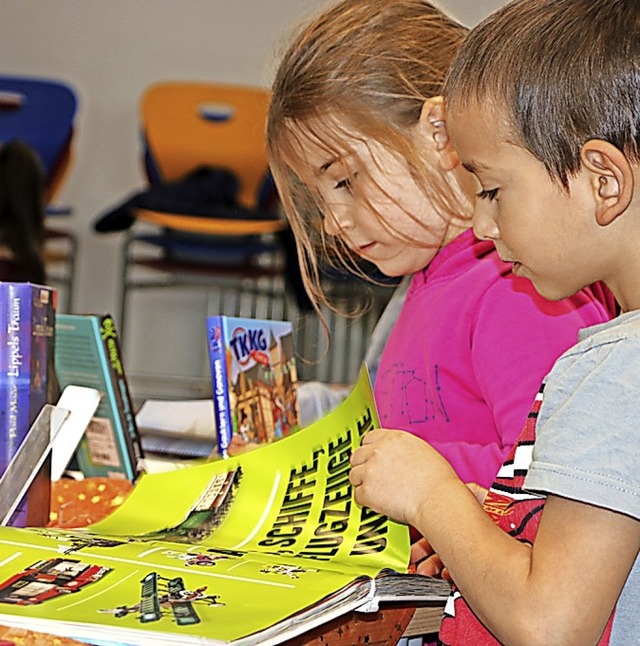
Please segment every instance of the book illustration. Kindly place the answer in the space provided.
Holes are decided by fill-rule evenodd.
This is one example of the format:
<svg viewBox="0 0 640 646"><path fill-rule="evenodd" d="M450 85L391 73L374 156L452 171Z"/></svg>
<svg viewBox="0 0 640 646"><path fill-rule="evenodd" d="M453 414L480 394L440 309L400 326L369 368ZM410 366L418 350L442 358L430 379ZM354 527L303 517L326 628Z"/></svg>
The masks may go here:
<svg viewBox="0 0 640 646"><path fill-rule="evenodd" d="M214 607L225 605L219 599L218 595L206 595L207 586L191 590L185 588L183 577L176 577L168 579L155 572L150 572L142 579L140 597L139 601L130 606L122 605L112 609L98 610L102 613L111 613L117 618L121 618L133 613L137 614L139 621L143 623L158 621L164 616L168 616L179 626L197 624L201 621L195 606L199 603Z"/></svg>
<svg viewBox="0 0 640 646"><path fill-rule="evenodd" d="M62 595L77 592L86 586L97 581L110 572L109 568L82 562L74 559L58 558L53 558L36 562L0 583L0 603L7 603L22 606L39 604Z"/></svg>
<svg viewBox="0 0 640 646"><path fill-rule="evenodd" d="M154 643L260 645L281 643L352 610L371 606L378 601L435 600L441 603L451 588L446 581L406 575L410 547L407 528L355 503L348 479L350 455L368 430L379 424L365 371L349 397L322 421L253 451L175 471L142 476L123 504L106 519L87 528L72 530L0 528L0 581L8 581L40 561L61 559L110 570L98 580L84 585L73 595L56 594L43 603L23 606L0 602L0 624L83 638L114 640L133 645Z"/></svg>
<svg viewBox="0 0 640 646"><path fill-rule="evenodd" d="M31 528L33 532L45 537L55 540L58 544L57 551L62 554L67 555L80 551L85 548L98 547L104 548L109 547L113 547L126 543L128 539L116 539L104 537L88 535L79 532L75 533L69 530L62 531L53 529L52 530L37 528Z"/></svg>
<svg viewBox="0 0 640 646"><path fill-rule="evenodd" d="M142 469L142 451L113 317L109 315L79 315L61 314L56 317L56 335L55 366L60 386L74 385L94 388L100 391L103 396L76 453L78 466L85 476L119 477L135 481Z"/></svg>
<svg viewBox="0 0 640 646"><path fill-rule="evenodd" d="M242 476L242 469L239 467L234 470L214 476L204 491L200 499L189 512L185 520L175 527L163 531L156 534L149 534L144 538L156 538L169 541L192 543L194 541L201 541L209 537L222 522L231 506L237 486Z"/></svg>
<svg viewBox="0 0 640 646"><path fill-rule="evenodd" d="M288 577L294 579L298 579L303 574L307 572L318 572L318 570L313 568L303 567L299 565L292 565L274 564L263 567L260 571L262 573Z"/></svg>
<svg viewBox="0 0 640 646"><path fill-rule="evenodd" d="M242 558L245 553L239 551L215 549L208 548L206 551L192 552L178 552L174 550L164 550L163 554L168 557L177 559L182 561L185 567L212 567L221 561L233 558Z"/></svg>
<svg viewBox="0 0 640 646"><path fill-rule="evenodd" d="M297 374L293 340L293 328L290 322L216 316L207 318L208 345L211 369L214 410L219 454L226 457L285 436L298 429Z"/></svg>

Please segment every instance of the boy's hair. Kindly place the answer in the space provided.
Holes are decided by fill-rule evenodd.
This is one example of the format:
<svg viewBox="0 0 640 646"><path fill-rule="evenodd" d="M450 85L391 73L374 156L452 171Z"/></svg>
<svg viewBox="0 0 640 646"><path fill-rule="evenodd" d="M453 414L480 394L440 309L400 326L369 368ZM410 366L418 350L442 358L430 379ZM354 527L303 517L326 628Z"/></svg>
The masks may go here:
<svg viewBox="0 0 640 646"><path fill-rule="evenodd" d="M440 95L447 69L468 29L453 20L424 0L396 0L389 2L374 0L342 0L323 12L301 29L282 58L273 83L267 126L267 144L271 168L286 213L296 238L304 281L314 303L327 302L320 283L321 274L318 258L358 273L358 261L340 240L324 234L319 196L311 194L296 170L301 168L304 148L310 141L340 159L353 151L353 144L366 139L378 142L387 150L405 159L416 183L444 215L463 215L464 206L442 187L440 173L428 167L413 142L411 130L418 122L425 99ZM393 201L399 196L387 196Z"/></svg>
<svg viewBox="0 0 640 646"><path fill-rule="evenodd" d="M444 92L450 111L475 104L485 109L494 109L507 120L508 136L513 137L543 163L550 175L568 187L568 178L580 169L580 149L589 139L602 139L616 146L632 160L638 161L640 138L640 2L636 0L516 0L493 13L473 30L461 48L449 72Z"/></svg>

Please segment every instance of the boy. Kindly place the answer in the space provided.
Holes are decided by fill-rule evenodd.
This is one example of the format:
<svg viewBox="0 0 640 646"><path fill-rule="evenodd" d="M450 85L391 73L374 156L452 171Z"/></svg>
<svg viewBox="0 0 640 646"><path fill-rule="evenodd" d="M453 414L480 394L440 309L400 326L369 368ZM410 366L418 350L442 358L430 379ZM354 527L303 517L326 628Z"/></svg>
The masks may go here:
<svg viewBox="0 0 640 646"><path fill-rule="evenodd" d="M520 438L481 505L435 450L407 433L381 429L369 433L353 456L351 478L358 502L418 528L448 568L457 588L445 612L440 638L444 644L637 644L640 639L640 564L640 470L636 456L640 432L640 218L640 7L638 0L516 0L492 15L470 33L451 69L446 88L449 131L463 165L474 174L480 189L473 222L477 236L494 240L499 253L546 298L561 299L593 281L603 280L619 300L623 314L615 321L582 331L580 342L559 359L545 381Z"/></svg>

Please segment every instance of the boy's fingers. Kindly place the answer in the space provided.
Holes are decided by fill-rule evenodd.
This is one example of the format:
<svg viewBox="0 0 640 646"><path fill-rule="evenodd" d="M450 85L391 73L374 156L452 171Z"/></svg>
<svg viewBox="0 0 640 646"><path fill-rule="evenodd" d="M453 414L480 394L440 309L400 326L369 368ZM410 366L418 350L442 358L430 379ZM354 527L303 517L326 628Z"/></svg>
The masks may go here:
<svg viewBox="0 0 640 646"><path fill-rule="evenodd" d="M366 445L371 444L380 440L383 436L383 429L373 429L365 434L361 441L361 445Z"/></svg>
<svg viewBox="0 0 640 646"><path fill-rule="evenodd" d="M432 549L428 542L423 537L411 545L410 552L410 559L411 563L415 563L422 560L433 553Z"/></svg>
<svg viewBox="0 0 640 646"><path fill-rule="evenodd" d="M362 468L355 467L350 470L349 477L350 482L353 487L357 487L361 485L363 480Z"/></svg>
<svg viewBox="0 0 640 646"><path fill-rule="evenodd" d="M365 447L360 447L353 452L350 458L350 464L354 467L365 463L369 457L370 451Z"/></svg>
<svg viewBox="0 0 640 646"><path fill-rule="evenodd" d="M416 567L417 573L428 576L441 576L443 572L444 568L442 561L436 554L432 554L432 555L418 563Z"/></svg>

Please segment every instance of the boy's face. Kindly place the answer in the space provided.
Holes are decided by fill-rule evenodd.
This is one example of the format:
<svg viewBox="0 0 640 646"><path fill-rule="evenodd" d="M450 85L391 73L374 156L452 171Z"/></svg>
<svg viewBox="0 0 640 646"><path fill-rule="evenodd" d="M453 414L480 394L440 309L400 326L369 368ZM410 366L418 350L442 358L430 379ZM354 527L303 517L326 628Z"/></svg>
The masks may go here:
<svg viewBox="0 0 640 646"><path fill-rule="evenodd" d="M506 119L496 110L485 109L472 104L448 113L448 130L461 162L475 177L479 188L474 214L474 231L479 238L493 240L500 256L504 261L512 263L514 274L529 278L541 295L552 300L559 300L575 293L585 286L602 278L596 263L597 254L592 193L586 174L582 171L569 180L569 192L549 175L543 164L510 137Z"/></svg>

